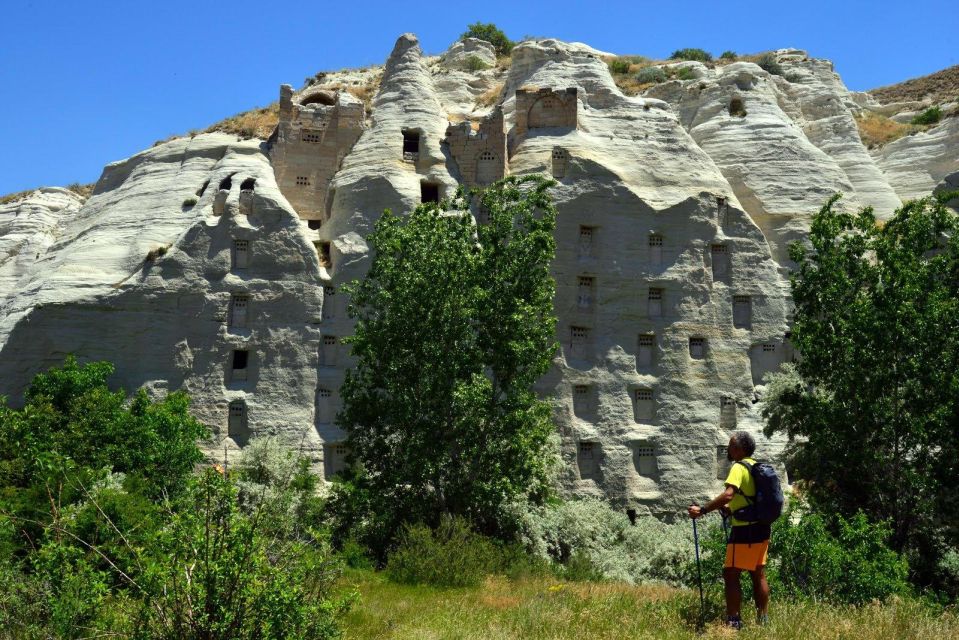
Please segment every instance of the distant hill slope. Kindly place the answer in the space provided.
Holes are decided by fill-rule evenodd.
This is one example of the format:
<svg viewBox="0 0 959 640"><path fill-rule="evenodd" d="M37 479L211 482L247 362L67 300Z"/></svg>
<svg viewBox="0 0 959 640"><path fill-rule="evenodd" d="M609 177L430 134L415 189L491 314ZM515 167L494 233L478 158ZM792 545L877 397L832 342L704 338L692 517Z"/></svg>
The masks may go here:
<svg viewBox="0 0 959 640"><path fill-rule="evenodd" d="M932 103L939 104L959 100L959 64L934 73L895 84L867 91L884 104L899 102L928 100Z"/></svg>

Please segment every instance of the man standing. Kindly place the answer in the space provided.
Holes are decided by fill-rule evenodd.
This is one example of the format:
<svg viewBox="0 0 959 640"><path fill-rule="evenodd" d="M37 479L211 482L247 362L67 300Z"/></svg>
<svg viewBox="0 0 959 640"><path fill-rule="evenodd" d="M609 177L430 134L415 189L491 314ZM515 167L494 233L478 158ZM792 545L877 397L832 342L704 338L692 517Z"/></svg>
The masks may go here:
<svg viewBox="0 0 959 640"><path fill-rule="evenodd" d="M769 593L765 572L771 525L760 522L742 521L733 516L731 534L728 540L723 573L727 614L727 625L736 629L741 628L740 610L742 597L740 575L745 570L751 575L759 625L768 622L767 614ZM747 505L756 494L756 486L750 471L756 461L751 457L755 450L755 441L752 435L743 431L737 431L731 435L727 449L727 456L733 463L725 482L725 491L701 507L693 504L687 508L690 518L696 518L715 510L721 510L725 513L733 513Z"/></svg>

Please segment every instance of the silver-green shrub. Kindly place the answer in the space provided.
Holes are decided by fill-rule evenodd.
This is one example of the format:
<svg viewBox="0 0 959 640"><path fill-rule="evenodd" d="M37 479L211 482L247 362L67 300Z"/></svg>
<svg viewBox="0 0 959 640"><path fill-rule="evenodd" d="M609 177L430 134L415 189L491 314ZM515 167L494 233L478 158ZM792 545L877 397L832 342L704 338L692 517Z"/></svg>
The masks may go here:
<svg viewBox="0 0 959 640"><path fill-rule="evenodd" d="M518 515L521 542L536 556L565 563L576 554L586 555L592 563L607 579L635 584L644 583L681 584L684 568L693 553L691 528L682 524L669 525L650 517L640 517L633 526L625 514L614 510L604 501L596 499L582 499L537 508Z"/></svg>
<svg viewBox="0 0 959 640"><path fill-rule="evenodd" d="M640 69L635 76L636 81L643 84L650 83L657 83L664 82L667 78L665 71L659 67L652 66Z"/></svg>

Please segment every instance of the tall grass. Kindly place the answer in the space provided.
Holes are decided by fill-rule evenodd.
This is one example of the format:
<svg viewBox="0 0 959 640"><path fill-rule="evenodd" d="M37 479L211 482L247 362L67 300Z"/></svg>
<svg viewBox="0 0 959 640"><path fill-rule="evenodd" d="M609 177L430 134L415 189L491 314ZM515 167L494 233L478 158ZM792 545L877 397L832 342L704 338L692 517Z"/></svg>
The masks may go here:
<svg viewBox="0 0 959 640"><path fill-rule="evenodd" d="M917 127L900 123L875 113L867 113L856 120L862 142L868 149L879 147L918 130Z"/></svg>
<svg viewBox="0 0 959 640"><path fill-rule="evenodd" d="M651 639L699 639L695 625L699 610L698 594L694 590L657 586L632 586L619 583L570 583L547 576L533 576L517 580L491 576L477 587L450 589L396 584L371 571L352 571L343 578L343 587L356 588L362 594L360 602L346 617L343 630L348 638L413 639L417 638L562 640L638 638ZM748 609L744 609L745 630L736 636L721 626L716 615L709 617L705 638L731 637L794 640L834 640L854 638L868 640L938 638L959 638L959 620L954 612L941 613L913 599L893 600L884 605L872 604L859 607L822 605L811 602L778 599L773 593L769 627L756 628ZM718 615L718 603L712 602L709 610Z"/></svg>

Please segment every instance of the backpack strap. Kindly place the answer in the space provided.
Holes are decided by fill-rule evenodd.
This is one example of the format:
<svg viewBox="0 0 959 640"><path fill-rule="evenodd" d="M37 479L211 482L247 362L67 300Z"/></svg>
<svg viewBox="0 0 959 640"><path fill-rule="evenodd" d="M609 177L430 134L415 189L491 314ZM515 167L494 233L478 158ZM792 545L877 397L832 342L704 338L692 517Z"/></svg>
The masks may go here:
<svg viewBox="0 0 959 640"><path fill-rule="evenodd" d="M740 487L735 487L735 491L739 493L742 497L746 499L748 503L753 504L755 503L755 496L748 496L742 491ZM753 465L748 463L740 460L734 462L734 464L739 464L745 467L751 476Z"/></svg>

